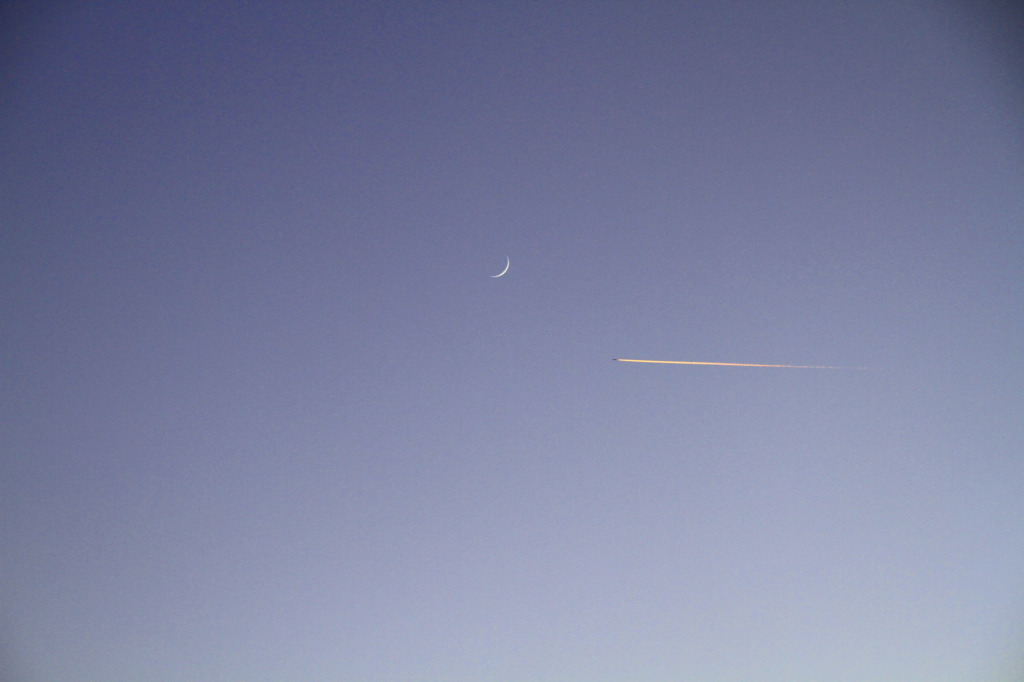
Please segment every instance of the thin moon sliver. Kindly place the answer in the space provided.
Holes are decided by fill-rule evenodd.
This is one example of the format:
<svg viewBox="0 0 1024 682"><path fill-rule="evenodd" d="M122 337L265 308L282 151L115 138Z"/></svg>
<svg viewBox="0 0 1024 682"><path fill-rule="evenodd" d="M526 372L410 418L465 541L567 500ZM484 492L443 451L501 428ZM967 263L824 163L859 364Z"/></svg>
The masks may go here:
<svg viewBox="0 0 1024 682"><path fill-rule="evenodd" d="M494 280L499 278L504 274L509 271L509 267L512 263L508 256L505 256L505 269L498 273L499 274L494 274L490 275L490 279Z"/></svg>

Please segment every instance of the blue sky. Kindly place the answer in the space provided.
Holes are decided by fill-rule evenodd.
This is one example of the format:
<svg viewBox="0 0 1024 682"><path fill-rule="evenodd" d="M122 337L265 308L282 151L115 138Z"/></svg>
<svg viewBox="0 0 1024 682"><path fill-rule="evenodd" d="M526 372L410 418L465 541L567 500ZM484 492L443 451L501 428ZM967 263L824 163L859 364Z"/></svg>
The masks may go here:
<svg viewBox="0 0 1024 682"><path fill-rule="evenodd" d="M48 682L103 680L1005 680L1020 672L1024 651L1024 229L1024 132L1020 57L1007 16L959 3L331 3L227 5L93 2L7 10L0 110L0 339L0 640L9 678ZM617 358L838 366L851 369L811 370L614 363Z"/></svg>

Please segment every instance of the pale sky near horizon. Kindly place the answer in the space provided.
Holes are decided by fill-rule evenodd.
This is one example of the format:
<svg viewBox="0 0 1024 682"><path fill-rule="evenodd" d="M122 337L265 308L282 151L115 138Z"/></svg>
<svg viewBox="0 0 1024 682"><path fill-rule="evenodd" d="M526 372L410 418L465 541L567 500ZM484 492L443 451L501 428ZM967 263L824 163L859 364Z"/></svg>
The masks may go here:
<svg viewBox="0 0 1024 682"><path fill-rule="evenodd" d="M967 2L416 2L198 3L24 3L3 12L0 84L0 679L36 682L199 680L520 681L1011 681L1024 678L1024 94L1018 14ZM621 363L612 358L847 367L831 370Z"/></svg>

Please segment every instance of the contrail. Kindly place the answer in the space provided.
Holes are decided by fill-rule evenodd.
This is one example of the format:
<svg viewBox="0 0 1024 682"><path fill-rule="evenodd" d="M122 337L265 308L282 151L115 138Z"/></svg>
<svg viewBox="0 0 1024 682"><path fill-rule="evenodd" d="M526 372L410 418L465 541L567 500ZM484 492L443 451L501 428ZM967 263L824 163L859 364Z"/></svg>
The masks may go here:
<svg viewBox="0 0 1024 682"><path fill-rule="evenodd" d="M693 365L747 367L774 368L792 368L815 369L847 369L843 367L833 366L785 365L787 364L761 364L739 363L713 362L685 361L654 360L634 359L626 359L616 358L612 360L623 362Z"/></svg>

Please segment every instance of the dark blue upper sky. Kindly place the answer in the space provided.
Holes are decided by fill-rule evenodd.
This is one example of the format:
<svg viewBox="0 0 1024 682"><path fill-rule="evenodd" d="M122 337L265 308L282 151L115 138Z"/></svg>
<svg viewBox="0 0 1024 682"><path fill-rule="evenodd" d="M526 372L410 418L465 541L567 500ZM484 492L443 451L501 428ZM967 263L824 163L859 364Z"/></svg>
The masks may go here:
<svg viewBox="0 0 1024 682"><path fill-rule="evenodd" d="M1024 655L1024 86L1008 18L956 2L615 2L277 3L27 3L6 12L0 80L0 642L11 672L32 680L743 680L1010 679ZM859 368L811 370L612 363L614 357Z"/></svg>

